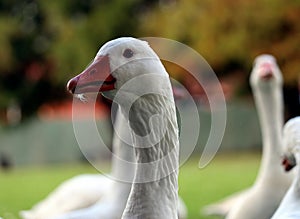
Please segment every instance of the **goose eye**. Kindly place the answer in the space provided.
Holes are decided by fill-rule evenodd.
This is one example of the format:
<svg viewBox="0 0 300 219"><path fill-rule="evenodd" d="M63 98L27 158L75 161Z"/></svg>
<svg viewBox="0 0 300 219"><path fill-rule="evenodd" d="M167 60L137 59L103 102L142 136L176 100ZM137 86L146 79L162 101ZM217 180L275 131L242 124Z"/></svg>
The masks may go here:
<svg viewBox="0 0 300 219"><path fill-rule="evenodd" d="M123 56L126 58L131 58L133 55L133 51L131 49L127 49L123 52Z"/></svg>

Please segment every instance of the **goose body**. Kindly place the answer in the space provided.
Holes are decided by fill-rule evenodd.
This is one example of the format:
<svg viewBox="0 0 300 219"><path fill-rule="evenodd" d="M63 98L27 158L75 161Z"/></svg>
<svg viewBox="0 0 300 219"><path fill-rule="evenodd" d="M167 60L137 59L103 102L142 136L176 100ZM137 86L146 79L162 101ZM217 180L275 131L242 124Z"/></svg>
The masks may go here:
<svg viewBox="0 0 300 219"><path fill-rule="evenodd" d="M296 176L291 186L286 194L283 199L279 207L271 219L296 219L300 218L300 166L298 165L300 162L300 117L296 117L288 121L284 127L284 145L290 153L292 153L296 159L297 166L295 167L297 168L296 172Z"/></svg>
<svg viewBox="0 0 300 219"><path fill-rule="evenodd" d="M201 213L205 215L213 215L225 217L233 206L235 206L239 201L243 199L244 195L245 197L249 190L250 189L247 189L240 191L230 195L219 201L215 203L213 203L203 207L201 210Z"/></svg>
<svg viewBox="0 0 300 219"><path fill-rule="evenodd" d="M126 180L128 181L133 178L134 170L131 166L125 165L119 159L124 159L132 162L133 156L133 151L132 147L128 145L131 139L122 115L118 110L116 117L116 121L114 126L118 134L114 134L113 143L113 151L115 156L112 159L112 168L111 177L99 174L83 174L72 178L64 182L47 197L47 198L36 205L30 210L20 212L20 216L25 219L41 219L61 217L63 218L74 217L78 215L82 218L89 218L83 216L87 214L86 212L91 212L99 211L99 214L103 214L111 218L120 218L125 206L131 186L131 183L121 182L113 179L124 179L124 174L126 174ZM120 135L126 138L126 143L120 139L119 135ZM109 204L116 199L119 201L113 204ZM93 215L92 212L88 215ZM83 209L87 209L84 212Z"/></svg>
<svg viewBox="0 0 300 219"><path fill-rule="evenodd" d="M61 184L51 193L43 200L38 203L29 210L24 210L20 212L21 218L26 219L48 219L73 210L87 207L96 202L109 190L112 182L111 178L98 174L81 174L83 175L76 176L66 181Z"/></svg>
<svg viewBox="0 0 300 219"><path fill-rule="evenodd" d="M113 149L114 155L112 159L112 168L111 177L98 174L83 174L72 178L64 182L57 188L44 200L35 205L31 210L23 211L20 212L20 216L25 219L39 219L54 218L67 219L65 218L79 219L83 218L92 219L94 214L103 219L107 218L109 219L120 218L124 210L131 187L131 183L127 183L132 179L134 172L134 165L127 164L122 161L123 160L132 162L133 156L133 148L127 144L131 143L131 137L125 119L118 109L114 126L116 132L113 139ZM178 211L180 219L185 219L187 215L186 207L183 201L179 198L179 207ZM126 139L126 142L122 141L119 136Z"/></svg>
<svg viewBox="0 0 300 219"><path fill-rule="evenodd" d="M282 152L282 140L283 112L282 87L282 75L277 65L274 57L270 55L261 55L256 58L254 64L250 79L261 127L263 148L263 154L261 164L257 178L254 184L234 205L230 210L227 219L267 219L272 216L291 183L292 179L292 174L286 174L280 164Z"/></svg>
<svg viewBox="0 0 300 219"><path fill-rule="evenodd" d="M103 219L108 218L120 218L125 206L131 188L131 184L125 182L113 180L107 177L96 174L92 176L97 180L89 182L87 175L78 176L65 182L57 189L45 200L40 203L30 211L24 211L20 213L24 219L55 218L70 218L74 219L85 218L94 218L94 214ZM132 161L133 149L129 144L128 140L124 142L116 135L114 135L113 146L114 146L113 150L116 156L127 161ZM134 174L134 168L131 166L124 166L124 162L113 159L113 167L112 174L114 178L124 178L126 174L127 180ZM119 109L115 126L118 134L122 133L121 136L130 135L128 128L124 124L129 122L125 120ZM183 219L186 218L187 212L184 202L179 198L178 209L179 217ZM96 188L95 190L93 184L103 191L98 193ZM76 195L78 191L82 191L83 195L77 196ZM68 85L69 89L72 84L72 80ZM64 203L64 205L60 205L56 203ZM106 96L111 96L108 92ZM82 88L87 90L90 88ZM130 137L126 137L127 140ZM88 199L92 199L89 202ZM83 191L88 190L88 192Z"/></svg>
<svg viewBox="0 0 300 219"><path fill-rule="evenodd" d="M71 211L65 214L55 217L55 219L80 219L84 218L89 219L99 219L97 218L106 219L119 219L123 213L128 197L131 187L130 181L132 180L134 172L133 151L131 139L130 132L128 132L128 126L125 119L118 109L116 116L116 120L114 126L116 131L114 135L113 143L114 147L113 151L114 153L112 167L112 177L110 186L100 199L95 202L91 205L81 209L75 211ZM125 138L127 140L122 142L121 138Z"/></svg>
<svg viewBox="0 0 300 219"><path fill-rule="evenodd" d="M100 49L92 64L79 75L70 80L67 86L69 91L75 94L79 94L87 92L108 92L115 91L114 100L120 107L122 113L128 122L131 129L136 167L133 182L125 208L121 218L126 219L138 218L145 219L159 219L163 218L174 219L178 219L178 180L179 150L178 129L175 106L169 76L158 57L146 42L133 38L120 38L108 42Z"/></svg>

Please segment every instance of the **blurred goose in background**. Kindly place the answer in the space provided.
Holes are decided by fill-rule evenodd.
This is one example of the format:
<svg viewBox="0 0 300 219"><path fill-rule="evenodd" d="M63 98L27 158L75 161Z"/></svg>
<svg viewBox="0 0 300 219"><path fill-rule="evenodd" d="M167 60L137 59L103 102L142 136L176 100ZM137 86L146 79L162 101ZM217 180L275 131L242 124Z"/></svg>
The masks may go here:
<svg viewBox="0 0 300 219"><path fill-rule="evenodd" d="M75 77L68 82L68 89L73 93L77 94L89 92L105 92L115 90L117 95L114 99L119 105L124 116L129 123L132 133L135 159L137 163L133 183L122 218L123 219L141 218L146 219L160 219L164 218L173 219L178 219L178 179L179 149L178 128L176 116L176 111L169 76L158 57L146 42L133 38L120 38L108 42L100 49L93 63L79 75Z"/></svg>
<svg viewBox="0 0 300 219"><path fill-rule="evenodd" d="M293 176L292 174L286 174L280 164L281 156L283 151L282 142L283 110L282 85L282 75L274 57L270 55L260 55L255 59L253 69L250 77L250 81L254 96L259 118L262 134L263 154L261 164L258 175L254 184L250 189L241 196L230 210L226 219L266 219L271 217L275 211L291 183Z"/></svg>
<svg viewBox="0 0 300 219"><path fill-rule="evenodd" d="M288 152L283 163L288 171L298 163L300 163L300 117L296 117L289 120L284 127L283 136L284 141L284 145ZM298 165L297 167L295 179L294 180L288 191L284 197L279 207L271 219L300 219L300 166Z"/></svg>
<svg viewBox="0 0 300 219"><path fill-rule="evenodd" d="M124 209L131 187L131 183L121 182L113 179L109 176L98 174L81 174L83 175L76 176L64 182L48 195L48 197L37 204L30 210L20 212L20 216L25 219L43 219L52 218L74 210L86 208L98 202L106 202L106 212L113 209L107 209L110 207L114 207L112 214L118 215L120 217ZM133 162L133 148L127 144L131 139L126 124L122 115L118 110L116 117L115 128L119 134L114 133L113 144L113 149L114 155L112 158L112 177L116 179L123 179L125 173L127 182L133 179L134 170L133 168L121 162L120 159L130 162ZM117 198L118 203L113 206L108 205L110 201ZM126 137L126 143L120 139L119 135Z"/></svg>
<svg viewBox="0 0 300 219"><path fill-rule="evenodd" d="M283 162L285 166L287 171L291 170L291 168L295 166L300 163L300 117L296 117L291 119L285 124L283 132L283 139L284 145L288 151ZM279 207L271 219L296 219L300 218L300 189L299 191L300 185L300 166L298 165L296 172L296 176L291 186L286 194L283 199Z"/></svg>
<svg viewBox="0 0 300 219"><path fill-rule="evenodd" d="M115 124L114 127L116 131L114 135L114 139L113 143L114 147L114 151L112 169L112 175L115 180L111 180L111 184L104 195L95 203L87 208L83 208L79 210L69 212L54 218L70 218L74 219L76 218L80 219L87 218L85 219L99 218L104 219L113 218L121 218L123 212L126 204L131 187L134 174L135 166L133 158L134 151L133 151L131 135L130 134L128 124L121 112L118 109L116 116Z"/></svg>
<svg viewBox="0 0 300 219"><path fill-rule="evenodd" d="M19 213L21 218L26 219L45 219L60 215L63 213L73 210L89 206L99 200L110 188L112 181L108 177L98 174L81 174L83 175L76 176L66 181L61 184L43 200L35 205L29 210L23 210Z"/></svg>
<svg viewBox="0 0 300 219"><path fill-rule="evenodd" d="M254 202L261 197L265 197L266 198L271 191L269 184L274 178L283 176L282 170L277 166L273 167L274 160L280 159L281 149L281 132L283 120L282 78L282 75L274 57L270 55L260 55L255 59L253 69L250 77L250 81L254 96L260 122L263 140L262 139L263 148L261 166L258 175L254 184L251 188L233 194L216 203L207 206L202 209L203 214L226 216L231 209L234 209L228 218L239 218L233 215L241 214L237 212L244 210L237 210L244 207L246 200ZM278 187L279 190L285 190L291 181L291 176L288 176L287 179L279 180ZM242 218L254 218L256 217L246 216L247 212L239 217ZM280 199L280 194L285 192L280 192L274 202L275 204L277 199ZM245 211L251 211L251 207L247 207ZM256 208L254 212L260 212L259 208ZM272 173L276 173L273 177L269 177ZM262 194L258 195L262 190L265 190ZM270 206L262 205L268 208Z"/></svg>
<svg viewBox="0 0 300 219"><path fill-rule="evenodd" d="M262 185L266 182L269 174L268 171L269 168L273 169L272 164L273 160L278 159L281 149L281 132L283 121L283 108L282 85L282 74L278 66L274 57L270 55L260 55L255 60L253 69L251 74L250 81L254 95L261 127L263 139L263 145L262 160L260 170L256 180L256 184ZM245 189L245 190L235 193L213 204L206 206L202 209L202 213L206 215L215 215L226 216L233 206L234 207L241 199L247 196L250 189ZM277 139L276 145L271 143ZM276 155L274 158L272 154ZM276 171L280 173L280 170ZM274 135L274 139L272 139Z"/></svg>
<svg viewBox="0 0 300 219"><path fill-rule="evenodd" d="M238 203L238 202L242 197L246 195L249 190L247 189L244 190L239 192L234 193L215 203L205 206L201 209L201 214L210 216L217 215L215 216L225 217L233 206Z"/></svg>

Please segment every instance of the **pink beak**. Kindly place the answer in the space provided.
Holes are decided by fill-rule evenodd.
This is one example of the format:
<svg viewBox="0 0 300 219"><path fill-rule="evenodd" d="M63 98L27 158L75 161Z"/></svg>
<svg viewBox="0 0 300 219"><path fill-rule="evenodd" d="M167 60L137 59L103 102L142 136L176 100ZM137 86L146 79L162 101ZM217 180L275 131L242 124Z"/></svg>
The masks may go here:
<svg viewBox="0 0 300 219"><path fill-rule="evenodd" d="M269 80L269 79L273 78L274 75L273 74L272 64L268 63L265 63L261 65L261 70L260 77L265 80Z"/></svg>
<svg viewBox="0 0 300 219"><path fill-rule="evenodd" d="M111 74L109 59L108 55L104 56L98 56L91 65L90 65L81 73L70 80L68 81L67 85L67 89L70 93L75 94L87 93L92 92L98 92L107 91L115 89L115 84L116 80Z"/></svg>

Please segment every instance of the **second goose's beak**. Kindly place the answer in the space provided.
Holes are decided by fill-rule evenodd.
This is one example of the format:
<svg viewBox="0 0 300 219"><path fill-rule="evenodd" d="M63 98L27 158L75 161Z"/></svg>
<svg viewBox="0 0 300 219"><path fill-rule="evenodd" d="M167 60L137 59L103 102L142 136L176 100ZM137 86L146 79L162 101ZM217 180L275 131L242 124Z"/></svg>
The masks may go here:
<svg viewBox="0 0 300 219"><path fill-rule="evenodd" d="M264 63L261 67L260 77L265 80L269 80L274 77L273 73L272 64L268 63Z"/></svg>

